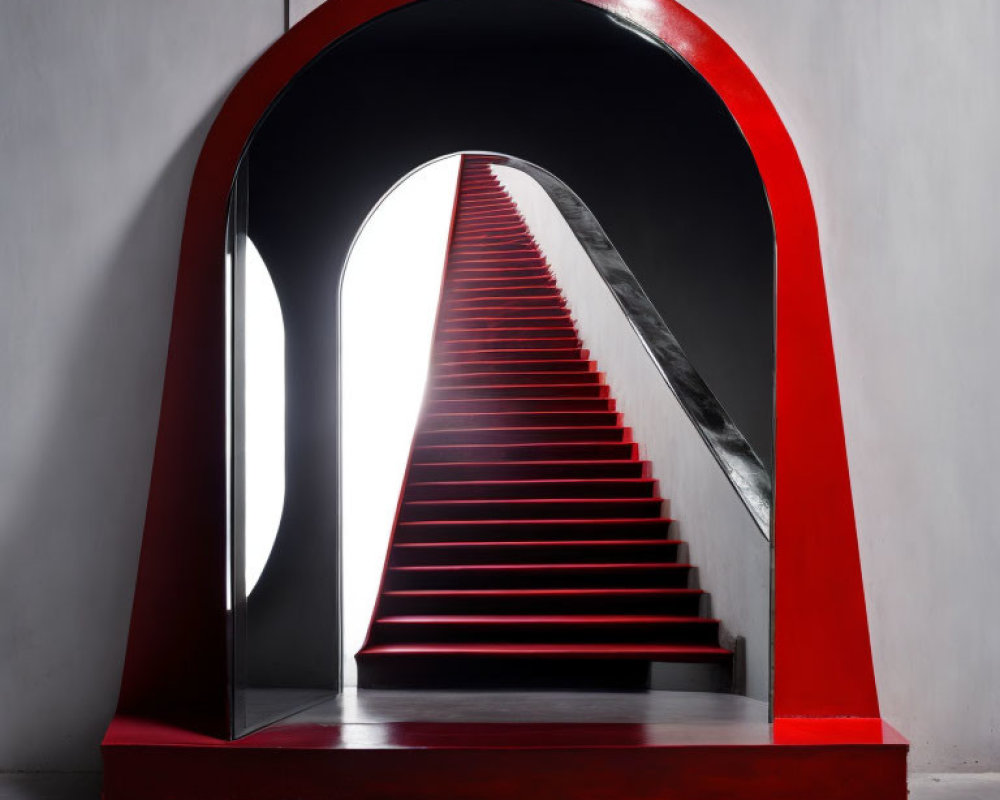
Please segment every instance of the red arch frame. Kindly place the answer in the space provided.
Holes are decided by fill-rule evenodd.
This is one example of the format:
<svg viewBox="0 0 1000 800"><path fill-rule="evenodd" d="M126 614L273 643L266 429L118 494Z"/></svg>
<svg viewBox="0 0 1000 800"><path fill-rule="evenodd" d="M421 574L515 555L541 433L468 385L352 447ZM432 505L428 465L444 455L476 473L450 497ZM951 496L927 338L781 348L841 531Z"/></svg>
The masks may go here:
<svg viewBox="0 0 1000 800"><path fill-rule="evenodd" d="M717 92L742 130L756 159L771 205L777 245L775 505L774 713L776 717L879 717L836 372L816 222L806 177L789 134L760 84L734 51L706 24L674 0L657 0L638 11L628 0L582 0L640 24L681 55ZM356 0L325 3L278 40L246 73L228 97L206 139L192 181L183 236L161 412L119 712L170 719L224 738L228 730L225 582L225 406L221 384L224 373L223 275L219 265L224 241L228 196L239 159L256 125L286 84L332 41L381 14L407 5L414 0Z"/></svg>

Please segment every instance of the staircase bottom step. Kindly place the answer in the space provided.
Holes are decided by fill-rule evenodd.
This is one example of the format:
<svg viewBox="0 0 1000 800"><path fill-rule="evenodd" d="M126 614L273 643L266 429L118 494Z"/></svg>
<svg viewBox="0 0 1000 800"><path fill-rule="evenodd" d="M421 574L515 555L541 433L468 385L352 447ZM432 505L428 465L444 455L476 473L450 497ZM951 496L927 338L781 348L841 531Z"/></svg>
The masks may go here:
<svg viewBox="0 0 1000 800"><path fill-rule="evenodd" d="M438 688L539 688L638 691L650 688L650 662L668 662L728 664L732 654L723 648L707 646L628 644L480 644L472 643L420 644L379 645L367 648L357 654L359 688L375 689Z"/></svg>
<svg viewBox="0 0 1000 800"><path fill-rule="evenodd" d="M357 655L359 689L526 689L620 691L644 691L650 688L650 661L582 658L544 658L507 655L501 659L472 654L419 654L411 652L389 653L391 645L368 649Z"/></svg>
<svg viewBox="0 0 1000 800"><path fill-rule="evenodd" d="M766 721L719 718L715 702L711 724L684 722L653 723L375 722L317 724L313 712L233 741L223 741L168 724L116 717L104 742L104 800L217 800L222 796L253 800L325 800L335 796L356 800L470 798L481 800L564 800L583 798L772 800L794 798L814 800L906 800L906 742L880 720L837 719L780 720L772 727Z"/></svg>

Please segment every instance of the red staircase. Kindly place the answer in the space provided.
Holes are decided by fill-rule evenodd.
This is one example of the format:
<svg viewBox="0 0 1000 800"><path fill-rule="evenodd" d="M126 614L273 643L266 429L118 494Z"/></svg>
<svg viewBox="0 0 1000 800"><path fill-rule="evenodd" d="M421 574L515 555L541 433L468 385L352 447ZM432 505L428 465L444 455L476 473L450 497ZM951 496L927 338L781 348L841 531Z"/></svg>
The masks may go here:
<svg viewBox="0 0 1000 800"><path fill-rule="evenodd" d="M679 559L680 542L671 539L656 486L596 365L583 346L555 278L516 208L483 159L465 156L463 164L426 398L416 432L381 588L366 643L357 656L361 687L478 686L645 687L651 662L729 662L732 653L719 646L719 622L699 615L701 590L689 588L692 566Z"/></svg>

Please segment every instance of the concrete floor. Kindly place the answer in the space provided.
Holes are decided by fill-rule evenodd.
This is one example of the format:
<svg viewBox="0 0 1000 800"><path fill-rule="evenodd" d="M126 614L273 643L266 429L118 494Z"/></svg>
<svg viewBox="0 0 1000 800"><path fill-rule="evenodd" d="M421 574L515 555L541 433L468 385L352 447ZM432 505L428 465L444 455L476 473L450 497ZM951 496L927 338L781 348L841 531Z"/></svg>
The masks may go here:
<svg viewBox="0 0 1000 800"><path fill-rule="evenodd" d="M767 724L768 704L741 695L703 692L651 691L633 692L537 691L415 691L359 690L349 686L340 694L288 719L292 721L332 724L411 722L441 722L464 723L486 722L561 723L638 723L649 724L761 726Z"/></svg>
<svg viewBox="0 0 1000 800"><path fill-rule="evenodd" d="M98 800L100 792L100 775L89 773L60 774L46 773L0 773L0 800ZM1000 773L979 774L924 774L912 775L910 779L910 800L1000 800Z"/></svg>
<svg viewBox="0 0 1000 800"><path fill-rule="evenodd" d="M957 773L945 774L919 774L911 775L909 781L910 796L912 800L1000 800L1000 773L962 774Z"/></svg>

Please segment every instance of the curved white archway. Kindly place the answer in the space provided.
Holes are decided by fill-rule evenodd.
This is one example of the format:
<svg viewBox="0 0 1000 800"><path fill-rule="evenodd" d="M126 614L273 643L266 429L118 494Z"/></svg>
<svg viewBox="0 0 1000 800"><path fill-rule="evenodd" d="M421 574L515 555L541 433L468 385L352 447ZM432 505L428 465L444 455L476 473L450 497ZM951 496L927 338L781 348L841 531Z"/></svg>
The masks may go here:
<svg viewBox="0 0 1000 800"><path fill-rule="evenodd" d="M405 177L382 198L359 231L347 258L341 290L341 445L343 649L343 685L356 685L354 654L362 646L375 602L415 426L421 406L445 260L460 161L458 154L427 163Z"/></svg>

